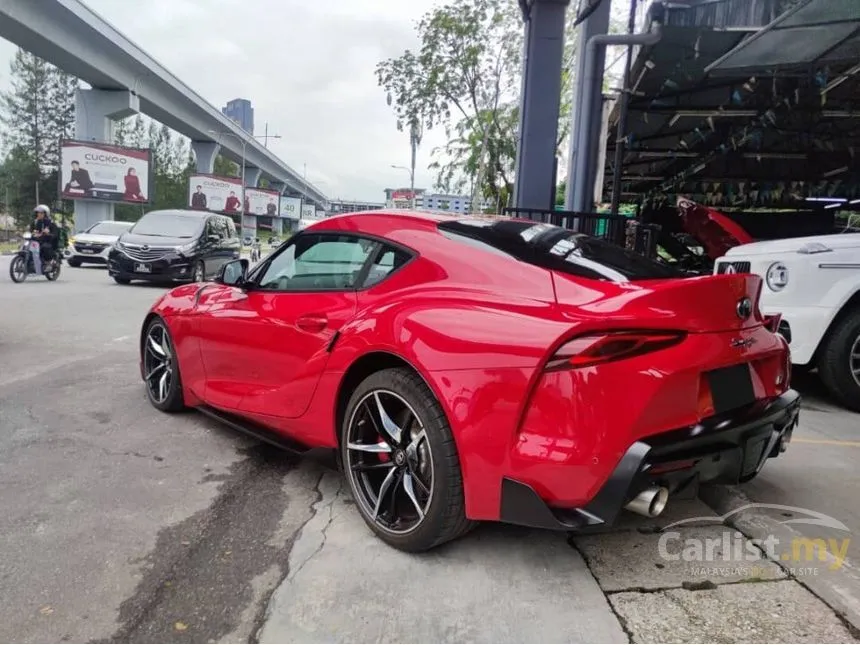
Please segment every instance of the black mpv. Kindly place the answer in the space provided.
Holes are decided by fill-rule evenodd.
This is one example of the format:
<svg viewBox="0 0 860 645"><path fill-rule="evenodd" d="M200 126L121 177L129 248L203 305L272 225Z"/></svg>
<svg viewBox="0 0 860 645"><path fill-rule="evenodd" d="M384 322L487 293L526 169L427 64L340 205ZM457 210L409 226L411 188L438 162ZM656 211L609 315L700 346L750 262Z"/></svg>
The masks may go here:
<svg viewBox="0 0 860 645"><path fill-rule="evenodd" d="M148 212L127 232L120 236L108 256L108 273L118 284L127 284L134 280L153 282L200 282L216 276L223 264L240 257L240 241L233 220L227 216L191 210L161 210Z"/></svg>

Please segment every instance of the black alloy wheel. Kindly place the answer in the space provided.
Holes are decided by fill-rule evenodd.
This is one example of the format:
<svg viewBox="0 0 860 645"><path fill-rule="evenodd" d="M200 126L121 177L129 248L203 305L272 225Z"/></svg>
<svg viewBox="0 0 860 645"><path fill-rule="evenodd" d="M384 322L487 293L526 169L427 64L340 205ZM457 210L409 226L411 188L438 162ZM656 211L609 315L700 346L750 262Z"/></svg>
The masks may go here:
<svg viewBox="0 0 860 645"><path fill-rule="evenodd" d="M368 526L389 545L408 552L421 552L460 536L474 525L465 517L462 476L456 446L445 415L429 388L417 374L402 367L378 372L366 378L352 394L344 420L341 447L344 470L358 509Z"/></svg>
<svg viewBox="0 0 860 645"><path fill-rule="evenodd" d="M156 318L148 325L145 335L142 350L143 375L146 388L147 396L153 406L162 411L169 412L174 412L182 410L184 406L178 360L175 352L175 348L165 323L160 318Z"/></svg>

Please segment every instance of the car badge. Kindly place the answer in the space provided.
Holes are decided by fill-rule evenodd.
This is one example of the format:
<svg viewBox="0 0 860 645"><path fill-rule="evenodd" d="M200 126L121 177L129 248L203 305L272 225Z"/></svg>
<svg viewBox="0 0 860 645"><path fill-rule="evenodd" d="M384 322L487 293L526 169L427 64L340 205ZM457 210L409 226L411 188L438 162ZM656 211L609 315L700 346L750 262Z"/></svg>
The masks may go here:
<svg viewBox="0 0 860 645"><path fill-rule="evenodd" d="M731 264L727 264L726 268L724 273L728 275L729 274L736 274L736 268Z"/></svg>
<svg viewBox="0 0 860 645"><path fill-rule="evenodd" d="M738 301L736 308L736 312L738 317L742 320L746 320L750 318L753 312L753 305L751 299L748 297L744 297Z"/></svg>
<svg viewBox="0 0 860 645"><path fill-rule="evenodd" d="M748 338L746 339L735 339L731 341L731 347L736 348L746 348L752 346L756 342L754 338Z"/></svg>
<svg viewBox="0 0 860 645"><path fill-rule="evenodd" d="M145 244L140 247L141 250L146 251L150 248L148 244Z"/></svg>

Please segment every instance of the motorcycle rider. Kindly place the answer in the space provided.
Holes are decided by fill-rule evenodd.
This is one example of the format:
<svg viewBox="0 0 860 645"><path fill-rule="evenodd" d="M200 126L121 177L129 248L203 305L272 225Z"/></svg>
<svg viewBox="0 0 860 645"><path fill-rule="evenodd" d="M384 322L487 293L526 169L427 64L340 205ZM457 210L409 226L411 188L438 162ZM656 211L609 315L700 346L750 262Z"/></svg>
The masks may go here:
<svg viewBox="0 0 860 645"><path fill-rule="evenodd" d="M43 204L34 207L34 212L35 218L31 226L31 240L38 243L38 248L33 248L31 244L31 250L35 271L38 274L42 274L42 259L48 260L52 257L54 245L57 234L57 227L51 219L49 207Z"/></svg>

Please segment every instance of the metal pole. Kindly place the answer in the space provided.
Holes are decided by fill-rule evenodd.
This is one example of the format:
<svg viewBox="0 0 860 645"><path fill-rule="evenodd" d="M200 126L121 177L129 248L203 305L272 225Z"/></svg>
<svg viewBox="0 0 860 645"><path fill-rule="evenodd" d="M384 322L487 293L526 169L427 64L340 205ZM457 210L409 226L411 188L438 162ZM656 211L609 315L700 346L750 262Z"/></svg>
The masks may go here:
<svg viewBox="0 0 860 645"><path fill-rule="evenodd" d="M245 194L245 182L246 184L245 174L246 141L243 139L239 139L242 144L242 165L241 169L242 197L242 205L240 219L240 231L242 231L243 241L244 239L244 221L246 205Z"/></svg>
<svg viewBox="0 0 860 645"><path fill-rule="evenodd" d="M630 91L629 87L633 53L633 47L628 45L622 83L619 107L619 118L615 142L615 150L613 166L614 170L611 198L611 214L617 215L620 203L622 168L624 152ZM635 27L637 0L631 0L627 34L634 34Z"/></svg>
<svg viewBox="0 0 860 645"><path fill-rule="evenodd" d="M267 148L268 140L268 122L265 123L264 138L264 147Z"/></svg>
<svg viewBox="0 0 860 645"><path fill-rule="evenodd" d="M596 100L600 96L603 70L598 68L603 59L602 54L608 45L653 45L662 38L662 4L656 3L651 6L652 20L649 31L637 34L611 35L604 34L592 36L585 45L583 60L584 75L582 81L582 96L580 105L581 113L578 122L578 131L571 134L577 138L575 165L569 169L569 191L568 196L573 202L565 208L578 212L587 212L593 208L593 188L596 171L594 167L597 156L598 137L594 134L594 126L598 116Z"/></svg>

